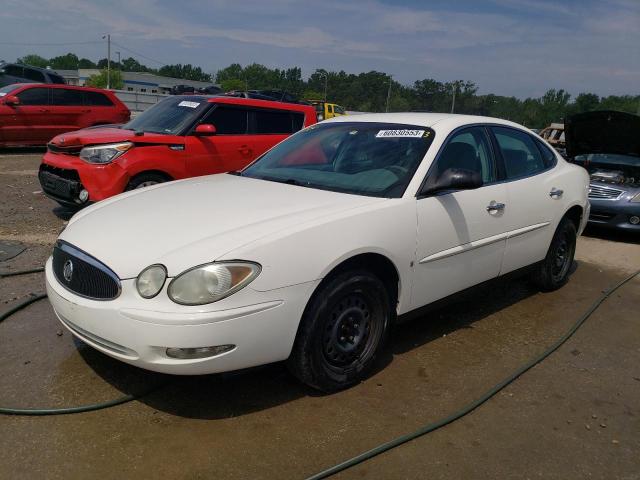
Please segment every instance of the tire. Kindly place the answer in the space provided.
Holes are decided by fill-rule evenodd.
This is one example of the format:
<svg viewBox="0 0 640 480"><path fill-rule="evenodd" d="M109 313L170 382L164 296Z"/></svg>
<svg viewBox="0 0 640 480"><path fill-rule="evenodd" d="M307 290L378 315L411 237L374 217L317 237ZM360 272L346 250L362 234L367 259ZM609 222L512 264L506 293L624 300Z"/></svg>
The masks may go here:
<svg viewBox="0 0 640 480"><path fill-rule="evenodd" d="M149 186L168 181L168 177L158 173L150 172L148 173L142 173L136 176L130 180L126 188L126 192L132 190Z"/></svg>
<svg viewBox="0 0 640 480"><path fill-rule="evenodd" d="M329 280L312 296L302 317L292 352L287 362L290 370L301 382L311 387L328 393L338 391L360 382L371 368L387 337L391 318L389 293L380 279L366 270L352 270L337 275Z"/></svg>
<svg viewBox="0 0 640 480"><path fill-rule="evenodd" d="M532 279L535 285L542 291L552 291L558 289L567 283L574 258L577 234L575 225L571 220L565 217L561 221L555 232L545 259L538 265L532 275Z"/></svg>

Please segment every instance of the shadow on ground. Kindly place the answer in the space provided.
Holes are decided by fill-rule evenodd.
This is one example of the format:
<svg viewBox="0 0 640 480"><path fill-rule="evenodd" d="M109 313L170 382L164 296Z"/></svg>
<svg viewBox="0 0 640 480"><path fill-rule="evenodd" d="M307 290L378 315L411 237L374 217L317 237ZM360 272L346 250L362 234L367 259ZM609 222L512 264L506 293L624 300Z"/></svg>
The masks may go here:
<svg viewBox="0 0 640 480"><path fill-rule="evenodd" d="M238 372L190 377L164 375L146 371L117 361L77 341L78 351L89 366L106 381L119 390L125 393L135 394L148 389L154 385L165 385L159 390L139 400L152 408L178 416L202 419L218 419L236 417L263 410L295 400L304 396L317 396L322 394L307 388L296 381L288 372L283 362ZM393 360L394 355L410 351L456 330L466 328L474 328L474 323L539 292L524 277L496 279L457 295L426 313L412 320L399 323L394 329L390 340L377 362L372 375L387 367Z"/></svg>

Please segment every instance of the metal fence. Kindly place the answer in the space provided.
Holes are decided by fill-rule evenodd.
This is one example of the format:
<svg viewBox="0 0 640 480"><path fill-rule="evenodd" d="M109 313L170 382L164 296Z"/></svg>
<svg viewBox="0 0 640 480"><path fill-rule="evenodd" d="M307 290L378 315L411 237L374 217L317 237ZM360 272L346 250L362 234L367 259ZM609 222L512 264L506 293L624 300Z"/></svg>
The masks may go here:
<svg viewBox="0 0 640 480"><path fill-rule="evenodd" d="M136 92L132 91L118 90L113 90L114 94L133 112L141 112L154 105L169 95L164 94Z"/></svg>

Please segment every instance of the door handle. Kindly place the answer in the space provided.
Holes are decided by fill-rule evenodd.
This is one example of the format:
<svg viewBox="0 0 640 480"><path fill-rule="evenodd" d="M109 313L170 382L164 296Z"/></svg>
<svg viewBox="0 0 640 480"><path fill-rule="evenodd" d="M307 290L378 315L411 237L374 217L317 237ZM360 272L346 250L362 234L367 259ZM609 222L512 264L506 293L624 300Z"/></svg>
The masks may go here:
<svg viewBox="0 0 640 480"><path fill-rule="evenodd" d="M559 189L556 189L555 187L550 191L549 196L552 198L558 199L562 197L563 193L563 190Z"/></svg>
<svg viewBox="0 0 640 480"><path fill-rule="evenodd" d="M493 201L486 207L486 209L489 213L496 212L500 212L504 210L505 209L505 205L506 204Z"/></svg>
<svg viewBox="0 0 640 480"><path fill-rule="evenodd" d="M238 151L244 154L247 154L251 152L251 150L248 145L243 145L238 148Z"/></svg>
<svg viewBox="0 0 640 480"><path fill-rule="evenodd" d="M50 111L47 109L42 108L38 110L40 111L38 112L43 113L47 113Z"/></svg>

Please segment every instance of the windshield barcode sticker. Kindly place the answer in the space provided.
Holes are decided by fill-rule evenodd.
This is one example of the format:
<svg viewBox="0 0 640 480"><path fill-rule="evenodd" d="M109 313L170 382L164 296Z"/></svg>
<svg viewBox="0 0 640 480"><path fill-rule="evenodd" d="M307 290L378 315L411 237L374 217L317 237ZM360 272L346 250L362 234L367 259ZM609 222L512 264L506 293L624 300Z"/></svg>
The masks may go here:
<svg viewBox="0 0 640 480"><path fill-rule="evenodd" d="M424 134L426 130L416 130L403 129L399 130L381 130L376 134L376 138L421 138Z"/></svg>
<svg viewBox="0 0 640 480"><path fill-rule="evenodd" d="M182 101L177 105L180 106L192 108L195 108L199 106L200 104L199 102L183 101Z"/></svg>

